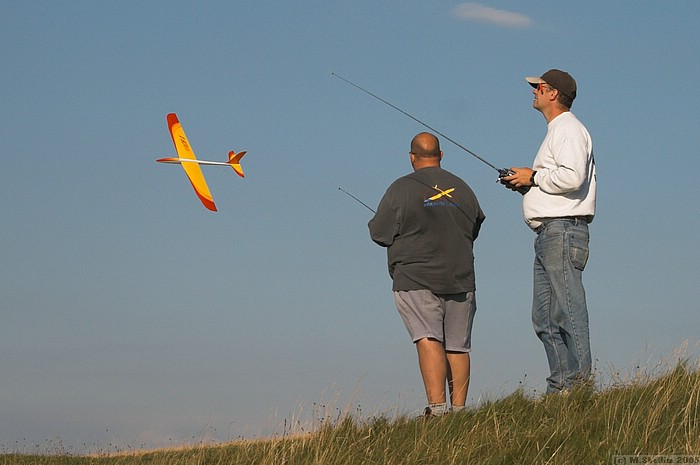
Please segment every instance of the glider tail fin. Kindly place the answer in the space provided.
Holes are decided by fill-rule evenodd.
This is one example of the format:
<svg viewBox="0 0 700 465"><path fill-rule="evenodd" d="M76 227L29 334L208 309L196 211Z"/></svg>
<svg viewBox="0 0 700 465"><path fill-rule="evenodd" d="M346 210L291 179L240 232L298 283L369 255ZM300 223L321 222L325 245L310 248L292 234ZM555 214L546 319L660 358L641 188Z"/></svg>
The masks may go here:
<svg viewBox="0 0 700 465"><path fill-rule="evenodd" d="M240 177L244 177L243 169L240 163L241 158L246 154L246 151L242 151L237 154L233 151L229 151L229 158L228 163Z"/></svg>

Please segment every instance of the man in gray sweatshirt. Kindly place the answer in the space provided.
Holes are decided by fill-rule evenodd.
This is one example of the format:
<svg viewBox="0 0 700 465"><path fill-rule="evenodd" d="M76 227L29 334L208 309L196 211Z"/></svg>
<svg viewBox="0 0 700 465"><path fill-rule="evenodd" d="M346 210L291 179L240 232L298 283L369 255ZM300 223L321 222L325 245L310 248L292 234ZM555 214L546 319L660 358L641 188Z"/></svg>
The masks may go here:
<svg viewBox="0 0 700 465"><path fill-rule="evenodd" d="M387 249L388 264L396 306L417 349L419 364L426 392L428 407L424 410L427 416L438 416L447 413L446 383L449 389L452 411L461 410L465 406L470 376L471 331L476 306L473 243L485 218L474 193L464 181L440 166L443 155L437 137L429 133L419 133L411 142L410 159L414 172L398 179L388 188L378 207L376 214L368 224L372 241Z"/></svg>

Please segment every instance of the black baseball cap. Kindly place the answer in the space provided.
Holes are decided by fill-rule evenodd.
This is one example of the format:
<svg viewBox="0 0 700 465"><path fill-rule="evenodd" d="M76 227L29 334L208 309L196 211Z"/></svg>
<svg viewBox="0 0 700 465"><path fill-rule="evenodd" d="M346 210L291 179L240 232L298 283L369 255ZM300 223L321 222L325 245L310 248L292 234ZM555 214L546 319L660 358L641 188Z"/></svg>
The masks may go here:
<svg viewBox="0 0 700 465"><path fill-rule="evenodd" d="M541 77L525 77L526 81L533 87L537 87L540 83L544 83L548 84L573 100L576 98L577 87L574 78L567 72L556 69L551 69L543 74Z"/></svg>

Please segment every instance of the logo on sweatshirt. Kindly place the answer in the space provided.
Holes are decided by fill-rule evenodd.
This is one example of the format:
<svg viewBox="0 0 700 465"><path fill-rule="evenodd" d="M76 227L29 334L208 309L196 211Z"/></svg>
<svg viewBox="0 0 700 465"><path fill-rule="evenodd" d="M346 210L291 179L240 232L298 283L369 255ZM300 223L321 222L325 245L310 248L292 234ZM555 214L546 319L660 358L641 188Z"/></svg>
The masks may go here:
<svg viewBox="0 0 700 465"><path fill-rule="evenodd" d="M439 206L448 206L452 205L456 206L454 202L450 200L452 197L451 193L455 191L455 188L449 188L445 190L439 188L437 184L431 188L437 192L436 194L424 199L424 206L428 207Z"/></svg>

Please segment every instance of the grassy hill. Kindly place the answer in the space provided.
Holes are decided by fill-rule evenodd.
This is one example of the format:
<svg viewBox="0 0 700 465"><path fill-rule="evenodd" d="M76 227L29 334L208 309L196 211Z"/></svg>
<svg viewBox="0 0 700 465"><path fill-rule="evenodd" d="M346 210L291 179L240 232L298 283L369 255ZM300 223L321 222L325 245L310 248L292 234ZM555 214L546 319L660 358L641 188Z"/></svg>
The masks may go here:
<svg viewBox="0 0 700 465"><path fill-rule="evenodd" d="M0 464L130 465L141 464L166 465L232 464L289 465L356 465L577 464L675 463L700 464L700 370L680 364L672 370L653 379L637 380L596 391L591 388L581 388L564 395L555 395L533 400L520 391L461 413L430 419L401 417L397 419L377 418L359 421L349 416L322 427L319 431L296 437L283 437L266 440L238 441L230 444L122 455L79 457L66 455L36 456L12 454L0 455ZM614 456L637 456L629 458Z"/></svg>

